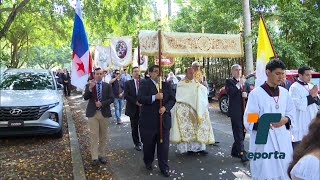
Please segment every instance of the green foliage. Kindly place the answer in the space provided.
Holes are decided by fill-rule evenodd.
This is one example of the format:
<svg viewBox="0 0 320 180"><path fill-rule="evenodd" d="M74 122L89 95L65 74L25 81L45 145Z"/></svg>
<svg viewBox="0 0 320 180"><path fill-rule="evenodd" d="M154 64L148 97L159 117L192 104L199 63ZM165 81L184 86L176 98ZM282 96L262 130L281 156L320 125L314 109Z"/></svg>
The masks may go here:
<svg viewBox="0 0 320 180"><path fill-rule="evenodd" d="M51 45L49 45L45 47L41 46L34 46L27 50L28 49L22 49L21 53L19 55L22 60L26 57L28 58L26 59L32 59L32 61L27 61L27 66L30 67L38 67L46 69L49 69L55 67L63 68L67 63L71 63L71 54L70 49L66 46L59 47L55 47Z"/></svg>
<svg viewBox="0 0 320 180"><path fill-rule="evenodd" d="M320 32L320 10L316 0L306 0L302 2L299 0L286 1L280 0L270 0L266 1L256 0L250 0L252 28L252 34L254 57L256 57L257 38L258 26L260 11L262 11L271 39L278 56L281 57L289 69L295 69L303 64L307 64L320 71L320 41L317 37ZM181 0L175 1L180 3L181 9L177 16L173 18L170 25L173 31L184 32L201 32L201 27L204 26L205 32L212 33L238 33L240 18L242 14L242 1L234 0L225 1L219 0L191 0L188 5L183 4Z"/></svg>
<svg viewBox="0 0 320 180"><path fill-rule="evenodd" d="M318 1L313 1L311 0L302 2L298 0L294 0L289 3L285 1L286 2L279 3L279 14L282 14L279 17L280 24L280 28L281 32L279 37L281 41L279 39L279 46L278 48L280 51L279 55L283 57L284 61L290 66L295 68L304 64L307 64L320 71L320 41L317 34L320 34L320 10L316 3Z"/></svg>
<svg viewBox="0 0 320 180"><path fill-rule="evenodd" d="M71 50L69 46L71 40L74 14L74 10L66 0L40 0L36 1L29 1L25 7L18 12L16 17L5 35L1 40L0 46L1 50L0 55L2 65L9 67L34 66L43 63L43 67L61 66L66 60L70 61ZM316 0L306 0L302 2L298 0L287 1L281 0L270 0L266 1L256 0L250 0L252 27L252 38L254 46L254 58L256 54L256 43L259 15L259 10L263 11L268 30L276 51L290 69L294 69L303 64L307 64L320 71L320 44L318 36L320 32L320 11ZM83 0L83 18L90 44L108 44L107 39L114 36L134 36L134 46L137 45L137 27L139 23L140 29L157 30L157 21L153 15L157 14L152 6L153 0ZM177 15L163 21L163 30L183 32L201 32L203 25L205 33L239 33L239 24L242 18L242 1L236 0L193 0L187 1L175 0L180 6L180 10ZM0 7L0 28L4 25L15 2L11 1L3 1ZM195 58L179 58L174 66L165 68L166 71L187 67ZM54 12L54 5L60 5L63 9L63 13ZM23 0L16 0L17 5Z"/></svg>

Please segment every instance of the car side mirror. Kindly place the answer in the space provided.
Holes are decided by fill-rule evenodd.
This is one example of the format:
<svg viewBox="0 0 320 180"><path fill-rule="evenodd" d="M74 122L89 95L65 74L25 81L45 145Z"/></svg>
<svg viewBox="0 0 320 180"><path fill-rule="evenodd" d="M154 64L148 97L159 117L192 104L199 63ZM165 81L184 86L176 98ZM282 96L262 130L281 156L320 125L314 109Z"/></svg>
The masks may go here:
<svg viewBox="0 0 320 180"><path fill-rule="evenodd" d="M63 90L63 85L62 85L58 83L57 84L57 89L59 90Z"/></svg>

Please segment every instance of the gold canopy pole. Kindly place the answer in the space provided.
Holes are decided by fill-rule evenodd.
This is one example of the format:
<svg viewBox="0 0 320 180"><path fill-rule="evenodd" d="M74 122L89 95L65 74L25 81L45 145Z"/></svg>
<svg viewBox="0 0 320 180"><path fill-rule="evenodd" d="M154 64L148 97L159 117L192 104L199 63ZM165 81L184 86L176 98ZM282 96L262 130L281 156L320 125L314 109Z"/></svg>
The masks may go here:
<svg viewBox="0 0 320 180"><path fill-rule="evenodd" d="M159 17L158 22L158 50L159 66L159 93L162 93L162 58L161 53L162 55L161 50L161 23L160 25L161 20ZM162 128L163 121L163 117L161 113L159 118L160 128L160 143L163 143L163 126ZM160 104L159 108L161 108L163 104L162 100L160 100Z"/></svg>

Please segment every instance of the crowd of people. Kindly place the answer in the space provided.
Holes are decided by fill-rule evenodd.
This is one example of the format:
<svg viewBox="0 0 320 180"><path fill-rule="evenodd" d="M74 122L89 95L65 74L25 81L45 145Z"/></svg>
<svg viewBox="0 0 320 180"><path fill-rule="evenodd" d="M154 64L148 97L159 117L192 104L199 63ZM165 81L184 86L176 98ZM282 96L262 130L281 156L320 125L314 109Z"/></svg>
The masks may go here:
<svg viewBox="0 0 320 180"><path fill-rule="evenodd" d="M106 164L105 152L107 127L111 117L111 106L113 102L115 109L115 118L118 125L122 125L121 114L122 106L126 103L125 114L130 117L133 144L135 149L144 153L143 161L147 170L153 170L154 153L157 148L157 156L160 170L163 176L170 177L168 161L169 143L174 143L179 153L207 155L206 145L216 143L208 108L208 92L206 79L199 67L199 62L194 62L191 67L185 69L185 78L179 81L171 71L161 83L159 76L159 66L153 64L145 74L145 78L140 78L138 67L133 67L131 76L124 68L122 75L118 69L111 73L98 68L94 69L94 78L88 81L83 98L89 101L87 106L86 115L89 120L91 147L92 165L96 166L99 163ZM226 80L225 88L229 98L229 106L228 115L231 120L234 141L231 151L231 156L238 158L243 162L250 161L250 169L253 179L319 179L320 149L320 123L318 87L310 83L311 77L311 68L307 66L300 67L298 71L299 77L297 81L292 84L285 79L285 65L280 59L272 59L266 66L267 79L264 84L251 90L242 73L241 65L236 64L231 67L232 78ZM258 131L264 128L265 123L257 121L256 122L246 121L255 113L258 118L270 113L278 115L280 121L272 121L268 126L266 143L257 143L256 139L261 138ZM252 160L248 154L253 153L277 153L277 152L286 154L284 158L259 158ZM249 151L245 151L244 142L246 133L250 133Z"/></svg>

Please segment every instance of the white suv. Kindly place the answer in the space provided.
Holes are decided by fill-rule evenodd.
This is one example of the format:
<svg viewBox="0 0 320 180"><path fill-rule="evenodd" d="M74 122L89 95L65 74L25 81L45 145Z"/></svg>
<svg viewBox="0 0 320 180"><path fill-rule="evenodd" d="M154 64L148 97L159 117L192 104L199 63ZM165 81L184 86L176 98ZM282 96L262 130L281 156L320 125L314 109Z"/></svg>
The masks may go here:
<svg viewBox="0 0 320 180"><path fill-rule="evenodd" d="M51 134L59 138L63 137L62 120L62 112L63 102L62 97L58 90L62 88L62 86L56 83L55 77L51 71L40 69L6 69L0 76L0 136L24 135L47 134Z"/></svg>

